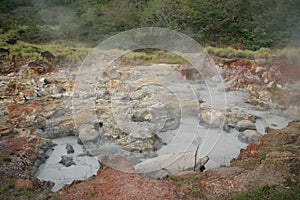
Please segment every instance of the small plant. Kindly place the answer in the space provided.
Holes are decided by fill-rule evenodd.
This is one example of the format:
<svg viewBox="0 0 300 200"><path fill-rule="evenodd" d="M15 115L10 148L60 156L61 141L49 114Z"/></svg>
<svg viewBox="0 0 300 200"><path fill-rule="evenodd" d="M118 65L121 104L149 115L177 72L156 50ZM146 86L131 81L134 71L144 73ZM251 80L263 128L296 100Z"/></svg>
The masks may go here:
<svg viewBox="0 0 300 200"><path fill-rule="evenodd" d="M147 49L143 49L145 50L136 51L125 54L122 58L124 61L129 63L137 65L138 64L146 64L159 63L178 64L185 64L186 62L185 60L178 55L171 52L167 52L162 50L157 50L153 49L149 50Z"/></svg>
<svg viewBox="0 0 300 200"><path fill-rule="evenodd" d="M267 155L267 152L265 151L261 151L259 152L260 156L261 159L265 159Z"/></svg>
<svg viewBox="0 0 300 200"><path fill-rule="evenodd" d="M32 189L28 188L25 188L23 191L23 195L27 196L28 197L33 195L33 193Z"/></svg>
<svg viewBox="0 0 300 200"><path fill-rule="evenodd" d="M170 177L170 181L171 179L173 181L175 185L182 186L188 186L186 190L184 192L183 196L184 198L199 197L201 196L201 191L198 185L198 174L191 174L193 175L189 175L182 177Z"/></svg>
<svg viewBox="0 0 300 200"><path fill-rule="evenodd" d="M15 186L15 180L13 179L8 179L2 182L1 180L0 189L0 193L2 193L6 192L10 189L13 189Z"/></svg>
<svg viewBox="0 0 300 200"><path fill-rule="evenodd" d="M288 186L293 186L292 174L288 173L283 173L283 177L285 178L285 181Z"/></svg>

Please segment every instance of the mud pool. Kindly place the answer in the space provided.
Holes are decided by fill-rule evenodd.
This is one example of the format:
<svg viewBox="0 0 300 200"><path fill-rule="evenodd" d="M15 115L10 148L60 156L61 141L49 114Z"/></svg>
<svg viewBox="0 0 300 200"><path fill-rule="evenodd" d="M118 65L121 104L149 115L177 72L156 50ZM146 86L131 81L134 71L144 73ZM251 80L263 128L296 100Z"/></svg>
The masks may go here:
<svg viewBox="0 0 300 200"><path fill-rule="evenodd" d="M161 157L184 152L195 152L199 144L198 157L209 156L210 159L205 168L216 168L222 165L228 165L230 160L238 155L241 149L246 147L247 143L241 142L238 138L239 132L234 128L227 132L223 130L222 126L216 127L211 127L207 124L199 123L199 119L198 100L204 101L204 105L208 107L212 105L214 109L219 109L234 108L238 111L256 116L255 124L257 132L263 135L266 127L277 129L281 129L287 125L291 118L271 109L267 110L261 110L257 107L244 103L250 96L246 90L231 90L227 92L221 90L223 85L218 81L198 82L189 82L178 78L176 70L166 65L159 65L159 70L151 70L151 76L160 77L159 84L173 91L176 95L187 106L181 106L180 127L174 130L161 131L156 133L163 143L160 147L153 151L137 152L127 150L122 145L115 143L112 139L108 138L102 133L101 138L103 139L98 146L92 148L85 144L84 146L77 144L77 137L73 136L53 139L53 142L57 144L54 149L48 151L49 158L39 168L35 176L40 179L54 182L55 184L52 190L57 191L65 184L69 184L74 180L85 180L96 173L99 168L99 162L96 157L104 154L111 154L120 156L127 159L134 168L146 161L149 162L153 158ZM68 167L64 166L60 162L62 156L67 156L72 157L74 164ZM74 148L75 152L71 154L67 154L66 147L68 143ZM138 74L143 74L140 76L146 76L145 68L141 67ZM121 105L122 98L115 98L115 105ZM160 169L160 166L153 165L154 168L144 169L148 171ZM84 148L91 152L95 157L87 156ZM158 71L161 73L152 74ZM165 78L169 79L164 83ZM174 78L168 78L168 75ZM142 77L134 77L138 79Z"/></svg>
<svg viewBox="0 0 300 200"><path fill-rule="evenodd" d="M75 180L85 180L92 176L96 174L100 166L98 161L95 157L88 156L84 150L82 145L77 144L77 138L74 136L63 137L54 139L51 141L57 145L53 147L53 150L48 150L47 154L49 157L44 164L41 165L35 175L38 179L48 181L55 183L51 191L57 191L62 188L64 184L71 184ZM60 163L62 156L67 156L73 158L74 165L67 167ZM68 143L74 148L74 153L67 153L66 146Z"/></svg>

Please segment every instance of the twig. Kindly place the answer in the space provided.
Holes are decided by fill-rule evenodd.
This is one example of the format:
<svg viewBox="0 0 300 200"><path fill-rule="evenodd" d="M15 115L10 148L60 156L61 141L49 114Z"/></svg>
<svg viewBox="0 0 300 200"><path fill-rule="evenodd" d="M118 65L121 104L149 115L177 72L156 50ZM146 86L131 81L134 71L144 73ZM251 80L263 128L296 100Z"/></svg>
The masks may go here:
<svg viewBox="0 0 300 200"><path fill-rule="evenodd" d="M200 145L200 143L197 147L195 154L194 165L194 171L196 171L197 160L197 156Z"/></svg>

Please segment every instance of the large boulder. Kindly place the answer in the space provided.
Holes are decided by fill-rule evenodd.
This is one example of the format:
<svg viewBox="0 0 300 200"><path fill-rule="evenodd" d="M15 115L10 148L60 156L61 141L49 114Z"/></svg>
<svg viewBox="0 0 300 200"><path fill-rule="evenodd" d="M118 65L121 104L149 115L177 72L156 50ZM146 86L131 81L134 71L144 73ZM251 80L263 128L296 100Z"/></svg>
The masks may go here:
<svg viewBox="0 0 300 200"><path fill-rule="evenodd" d="M256 126L252 121L248 120L243 120L239 121L236 125L236 129L239 131L252 130L256 130Z"/></svg>
<svg viewBox="0 0 300 200"><path fill-rule="evenodd" d="M195 154L192 152L183 152L181 153L176 153L165 155L160 156L153 158L147 160L135 165L135 172L149 177L156 178L162 178L169 175L175 175L181 172L188 170L194 170L195 166L197 171L208 162L209 158L206 156L202 158L197 158L196 165L195 164Z"/></svg>
<svg viewBox="0 0 300 200"><path fill-rule="evenodd" d="M246 130L243 132L239 133L238 138L240 141L248 144L258 139L262 136L261 134L254 130Z"/></svg>

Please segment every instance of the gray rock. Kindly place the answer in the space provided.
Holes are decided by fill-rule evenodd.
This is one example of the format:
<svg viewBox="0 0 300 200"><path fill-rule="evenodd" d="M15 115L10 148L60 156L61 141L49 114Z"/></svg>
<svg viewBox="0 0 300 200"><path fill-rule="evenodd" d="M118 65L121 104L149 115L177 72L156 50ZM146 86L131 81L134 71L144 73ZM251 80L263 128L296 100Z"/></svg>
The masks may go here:
<svg viewBox="0 0 300 200"><path fill-rule="evenodd" d="M152 178L162 178L169 175L175 175L183 171L189 170L193 170L195 168L195 171L199 171L208 161L210 159L206 156L202 158L197 158L196 165L195 167L195 155L193 152L185 152L183 153L175 153L167 155L164 155L149 159L140 163L136 165L135 166L135 172Z"/></svg>
<svg viewBox="0 0 300 200"><path fill-rule="evenodd" d="M96 143L100 138L100 133L97 131L93 129L89 128L82 128L79 132L79 137L80 139L84 144L88 142Z"/></svg>
<svg viewBox="0 0 300 200"><path fill-rule="evenodd" d="M205 107L205 105L202 105L200 109L200 123L208 124L211 128L217 128L222 127L225 117L224 113L220 111L216 110L213 109L209 107Z"/></svg>
<svg viewBox="0 0 300 200"><path fill-rule="evenodd" d="M74 162L72 157L65 156L61 156L61 160L58 162L62 164L66 167L70 167L72 165L76 165L75 162Z"/></svg>
<svg viewBox="0 0 300 200"><path fill-rule="evenodd" d="M43 164L49 156L47 155L47 151L53 147L57 145L50 140L44 140L46 141L42 144L38 146L37 145L37 150L38 154L36 159L33 163L33 166L31 170L31 175L33 176L36 172L41 164Z"/></svg>
<svg viewBox="0 0 300 200"><path fill-rule="evenodd" d="M219 75L215 75L211 77L211 81L216 82L221 82L222 81L222 77Z"/></svg>
<svg viewBox="0 0 300 200"><path fill-rule="evenodd" d="M44 183L44 187L50 189L52 189L55 184L55 183L51 181L47 181Z"/></svg>
<svg viewBox="0 0 300 200"><path fill-rule="evenodd" d="M244 132L240 133L239 132L238 138L240 141L248 144L260 138L262 135L257 132L258 131L252 130L245 130Z"/></svg>
<svg viewBox="0 0 300 200"><path fill-rule="evenodd" d="M223 130L228 133L230 133L230 131L231 127L229 126L228 122L225 122L223 126Z"/></svg>
<svg viewBox="0 0 300 200"><path fill-rule="evenodd" d="M77 131L75 126L74 123L74 119L72 113L73 112L69 109L60 108L60 107L56 108L52 105L48 105L49 107L50 108L45 108L45 110L50 109L56 109L57 110L52 110L41 114L37 116L37 118L35 122L35 128L39 129L39 135L45 138L49 138L50 139L65 136L73 135L77 135Z"/></svg>
<svg viewBox="0 0 300 200"><path fill-rule="evenodd" d="M236 129L241 132L241 131L250 130L256 130L256 127L254 123L249 120L243 120L239 121L236 125Z"/></svg>
<svg viewBox="0 0 300 200"><path fill-rule="evenodd" d="M82 145L83 145L83 143L80 139L79 137L77 140L77 144Z"/></svg>
<svg viewBox="0 0 300 200"><path fill-rule="evenodd" d="M68 154L73 153L74 153L74 149L73 149L72 145L68 144L66 144L66 149Z"/></svg>

